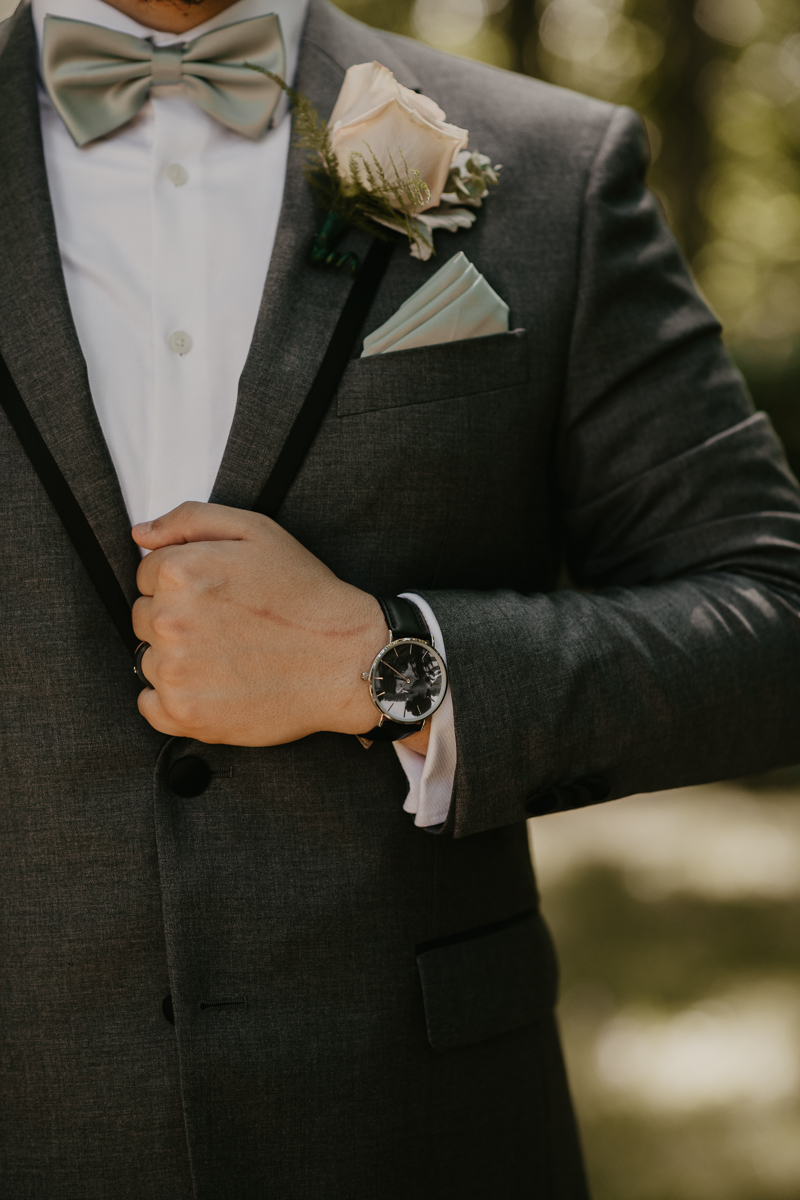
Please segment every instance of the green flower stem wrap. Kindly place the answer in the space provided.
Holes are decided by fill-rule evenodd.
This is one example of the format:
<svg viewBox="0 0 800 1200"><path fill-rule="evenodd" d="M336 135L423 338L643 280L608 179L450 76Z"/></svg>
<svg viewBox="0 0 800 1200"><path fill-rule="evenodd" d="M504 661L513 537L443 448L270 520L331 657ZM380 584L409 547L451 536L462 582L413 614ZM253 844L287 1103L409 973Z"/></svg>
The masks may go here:
<svg viewBox="0 0 800 1200"><path fill-rule="evenodd" d="M343 233L348 227L349 223L344 217L334 212L328 212L322 227L313 240L310 256L310 260L313 264L329 266L336 268L349 265L353 276L357 273L360 263L356 254L352 252L339 253L335 249L336 244Z"/></svg>

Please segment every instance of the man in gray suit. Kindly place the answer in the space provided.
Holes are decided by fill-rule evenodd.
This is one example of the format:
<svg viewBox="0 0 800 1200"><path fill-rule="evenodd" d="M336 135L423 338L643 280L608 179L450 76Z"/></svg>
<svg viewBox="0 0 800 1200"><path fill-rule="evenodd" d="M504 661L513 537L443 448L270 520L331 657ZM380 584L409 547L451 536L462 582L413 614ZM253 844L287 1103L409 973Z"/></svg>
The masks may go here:
<svg viewBox="0 0 800 1200"><path fill-rule="evenodd" d="M56 121L37 77L38 31L24 5L4 28L0 68L0 356L134 611L152 690L139 692L126 650L9 421L0 416L2 498L2 979L3 1195L16 1200L327 1198L489 1197L576 1200L587 1195L555 1027L556 969L529 862L525 818L631 794L756 771L798 758L795 718L800 690L800 497L766 417L754 412L644 182L647 153L639 120L629 112L378 33L310 0L299 50L296 84L329 115L348 65L376 60L441 106L505 171L474 227L437 244L441 258L462 249L510 307L514 332L350 361L314 444L274 523L251 510L316 374L352 285L345 273L311 267L307 254L319 222L296 149L290 150L268 273L209 504L193 503L135 531L145 562L130 537L137 473L150 469L112 422L138 414L124 403L126 342L106 374L74 280L108 272L107 309L137 300L123 278L114 296L115 245L101 243L100 217L117 208L135 237L130 178L109 176L85 202L99 204L96 251L70 226ZM410 784L391 745L356 741L377 719L360 675L388 638L379 598L411 591L434 613L446 648L456 747L455 779L444 820L421 829L402 808ZM437 268L395 251L361 334L381 325ZM191 410L147 452L168 454L179 475L195 434ZM170 9L180 33L228 6L206 0L207 7ZM192 364L188 332L169 335L175 363ZM151 3L149 27L165 29L165 6ZM182 188L188 171L170 162L165 178ZM580 590L555 588L563 562ZM140 21L145 0L117 5ZM356 232L348 244L363 256L369 239Z"/></svg>

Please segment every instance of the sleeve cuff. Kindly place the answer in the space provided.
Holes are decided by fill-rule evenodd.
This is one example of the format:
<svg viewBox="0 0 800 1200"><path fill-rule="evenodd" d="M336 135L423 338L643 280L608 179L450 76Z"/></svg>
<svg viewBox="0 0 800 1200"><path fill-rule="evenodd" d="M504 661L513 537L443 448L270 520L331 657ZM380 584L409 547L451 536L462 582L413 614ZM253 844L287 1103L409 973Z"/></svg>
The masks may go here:
<svg viewBox="0 0 800 1200"><path fill-rule="evenodd" d="M443 703L430 719L430 740L427 755L422 755L404 746L403 742L394 742L393 746L409 783L409 790L403 810L414 815L416 826L427 827L441 824L446 820L450 806L456 770L456 744L452 701L449 687ZM429 604L415 593L403 593L403 597L411 601L419 608L432 633L437 651L447 663L443 637L437 620Z"/></svg>

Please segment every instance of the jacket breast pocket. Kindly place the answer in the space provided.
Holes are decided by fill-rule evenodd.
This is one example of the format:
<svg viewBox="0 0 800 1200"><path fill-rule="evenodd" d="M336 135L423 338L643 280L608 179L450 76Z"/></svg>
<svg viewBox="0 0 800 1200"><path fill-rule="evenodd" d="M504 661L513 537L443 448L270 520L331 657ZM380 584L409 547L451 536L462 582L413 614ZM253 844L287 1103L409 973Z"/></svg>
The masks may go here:
<svg viewBox="0 0 800 1200"><path fill-rule="evenodd" d="M558 972L555 951L549 931L537 909L502 922L417 947L417 961L422 987L429 1043L434 1050L442 1051L473 1043L523 1027L552 1013L557 998Z"/></svg>
<svg viewBox="0 0 800 1200"><path fill-rule="evenodd" d="M529 351L527 330L516 331L385 353L352 360L344 373L337 394L337 412L340 417L374 411L414 405L431 401L466 397L474 394L504 390L527 383L529 375Z"/></svg>

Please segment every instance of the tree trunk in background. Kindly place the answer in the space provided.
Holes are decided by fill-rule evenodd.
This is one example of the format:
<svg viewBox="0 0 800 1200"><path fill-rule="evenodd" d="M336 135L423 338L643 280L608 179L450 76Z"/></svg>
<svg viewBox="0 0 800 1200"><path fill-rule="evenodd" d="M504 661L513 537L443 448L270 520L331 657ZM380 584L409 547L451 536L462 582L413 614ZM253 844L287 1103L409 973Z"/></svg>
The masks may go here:
<svg viewBox="0 0 800 1200"><path fill-rule="evenodd" d="M694 19L695 0L638 0L626 8L630 16L640 20L661 34L665 48L664 56L656 71L655 88L652 78L645 83L647 98L646 105L640 105L633 99L634 107L647 107L661 132L663 141L660 159L653 172L653 182L665 204L670 221L690 261L708 238L708 223L698 203L698 192L712 152L712 139L703 93L708 68L726 52L720 44L701 30ZM536 0L510 0L506 10L506 31L510 46L513 70L541 78L548 78L538 54L538 22Z"/></svg>
<svg viewBox="0 0 800 1200"><path fill-rule="evenodd" d="M540 71L536 51L538 39L538 20L536 12L535 0L510 0L507 11L507 34L512 52L512 68L519 73L525 73L539 78L543 77Z"/></svg>
<svg viewBox="0 0 800 1200"><path fill-rule="evenodd" d="M657 82L647 105L663 136L661 153L653 171L653 183L665 201L669 220L689 259L693 259L708 239L709 225L699 203L702 181L712 155L712 136L704 93L709 87L709 73L724 51L719 43L702 31L694 20L695 0L641 0L630 14L658 29L664 40L664 56L656 72Z"/></svg>

